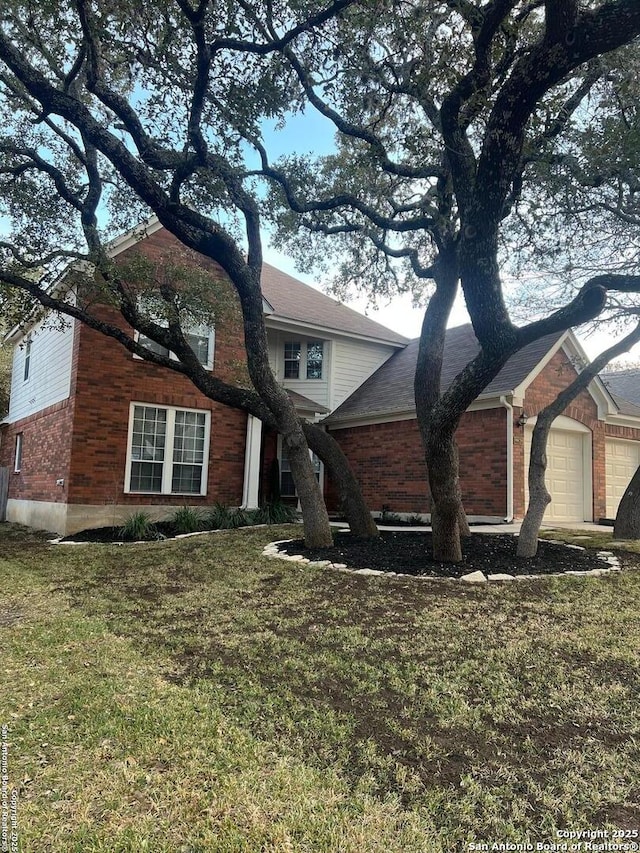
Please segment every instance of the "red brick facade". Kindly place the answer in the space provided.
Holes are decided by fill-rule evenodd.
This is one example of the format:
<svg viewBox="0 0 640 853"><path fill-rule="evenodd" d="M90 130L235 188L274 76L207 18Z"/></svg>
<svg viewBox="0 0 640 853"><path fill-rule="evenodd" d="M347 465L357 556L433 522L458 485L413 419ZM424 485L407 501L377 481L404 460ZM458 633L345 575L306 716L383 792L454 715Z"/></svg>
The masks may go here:
<svg viewBox="0 0 640 853"><path fill-rule="evenodd" d="M591 431L592 451L593 518L598 519L606 515L605 447L604 439L605 433L604 422L598 419L597 405L590 393L585 390L579 394L563 413L567 417L579 422ZM564 351L560 349L527 388L523 409L517 410L516 419L523 410L528 417L533 417L543 408L555 399L559 392L566 388L576 376L576 370ZM514 516L521 519L525 511L525 479L527 475L525 468L523 430L516 428L514 432Z"/></svg>
<svg viewBox="0 0 640 853"><path fill-rule="evenodd" d="M417 421L413 419L332 430L333 434L340 444L362 485L365 498L372 510L387 509L392 512L405 513L429 513L431 508L426 466ZM460 458L461 485L468 514L504 517L506 513L506 490L507 464L506 459L507 409L499 408L465 413L457 435ZM328 485L329 500L335 505L336 497L334 486Z"/></svg>
<svg viewBox="0 0 640 853"><path fill-rule="evenodd" d="M3 428L0 452L0 466L10 468L9 497L18 500L31 500L62 503L68 502L69 475L71 451L71 438L73 422L73 400L68 399ZM20 472L15 472L15 459L16 437L22 433L22 463Z"/></svg>
<svg viewBox="0 0 640 853"><path fill-rule="evenodd" d="M185 377L136 358L114 341L79 323L75 326L70 398L2 429L0 463L11 471L10 499L82 506L160 506L168 504L210 505L218 501L228 505L240 505L243 493L247 415L209 400ZM561 348L528 387L522 408L511 410L505 405L465 413L457 433L463 500L468 515L503 519L509 514L507 441L513 436L513 514L517 519L525 513L524 429L516 424L523 411L532 418L575 377L575 368ZM206 496L180 496L126 493L125 476L131 402L208 411L211 418L207 491ZM407 513L430 513L431 507L423 449L415 417L392 422L332 429L362 485L364 496L371 509ZM241 316L233 292L220 268L205 262L227 307L216 334L213 374L231 383L246 375L246 357ZM563 413L588 428L592 439L593 518L605 516L605 435L640 441L640 428L606 425L600 420L594 399L585 390ZM159 264L166 253L182 247L163 229L122 253L118 259L124 263L138 251ZM269 498L278 436L263 430L260 498ZM15 435L23 435L23 468L13 474ZM116 310L103 307L99 316L122 328L127 328ZM337 509L336 489L327 480L325 492L329 508ZM507 423L513 416L513 430Z"/></svg>
<svg viewBox="0 0 640 853"><path fill-rule="evenodd" d="M11 425L3 431L0 461L13 471L15 434L23 432L23 463L21 473L12 475L9 497L13 499L87 505L155 505L183 503L206 506L218 501L231 505L242 503L247 414L209 400L185 377L136 358L117 343L84 325L77 323L75 328L71 391L69 399ZM207 496L175 496L125 493L125 480L130 402L136 402L210 411L211 420ZM247 367L240 311L237 307L225 313L223 330L216 335L213 373L231 382ZM161 230L122 254L119 259L126 260L134 252L143 251L145 255L160 262L163 253L178 245L170 235ZM117 311L104 307L93 312L121 328L127 328ZM232 292L220 271L215 275L221 288L227 288L226 298ZM64 486L55 485L63 478Z"/></svg>
<svg viewBox="0 0 640 853"><path fill-rule="evenodd" d="M430 512L430 499L426 468L416 419L347 428L333 428L332 432L343 448L363 486L365 497L373 510L386 508L395 513ZM510 415L504 406L466 413L456 434L460 455L460 479L465 509L470 516L507 517L507 419ZM576 370L562 348L550 360L527 389L523 407L513 409L513 514L521 519L525 511L525 466L524 429L516 424L523 411L532 418L575 378ZM593 455L593 519L606 515L605 485L605 424L598 417L597 405L589 392L583 391L563 414L585 426L591 431ZM640 440L640 430L607 425L606 434ZM329 484L328 494L332 505L336 504L336 490Z"/></svg>

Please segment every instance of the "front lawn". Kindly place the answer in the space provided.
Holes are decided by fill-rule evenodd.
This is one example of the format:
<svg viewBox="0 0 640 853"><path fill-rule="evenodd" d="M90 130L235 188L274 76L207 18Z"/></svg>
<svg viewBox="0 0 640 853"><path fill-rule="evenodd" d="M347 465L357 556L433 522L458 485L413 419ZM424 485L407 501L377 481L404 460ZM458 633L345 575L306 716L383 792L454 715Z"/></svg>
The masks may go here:
<svg viewBox="0 0 640 853"><path fill-rule="evenodd" d="M0 524L2 680L0 723L8 725L8 787L19 787L18 820L21 853L137 851L199 853L322 853L451 853L479 843L557 842L556 830L637 830L640 826L640 570L594 578L563 577L478 586L390 577L366 577L267 559L260 554L265 542L297 535L292 527L218 532L182 541L120 546L49 546L42 535Z"/></svg>

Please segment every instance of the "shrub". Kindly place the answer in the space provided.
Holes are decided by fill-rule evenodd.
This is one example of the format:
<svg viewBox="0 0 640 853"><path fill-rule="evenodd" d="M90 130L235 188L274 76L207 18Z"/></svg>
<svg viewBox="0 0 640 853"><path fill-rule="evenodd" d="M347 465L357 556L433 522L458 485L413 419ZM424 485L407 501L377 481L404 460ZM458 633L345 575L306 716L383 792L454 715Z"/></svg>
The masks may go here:
<svg viewBox="0 0 640 853"><path fill-rule="evenodd" d="M150 540L157 539L162 537L155 525L152 521L148 513L142 511L138 511L129 516L123 525L119 530L119 536L124 540L131 541Z"/></svg>
<svg viewBox="0 0 640 853"><path fill-rule="evenodd" d="M214 504L206 521L206 528L211 529L233 529L256 524L281 524L296 521L298 517L297 510L279 501L269 501L256 510L249 510L241 508L229 508L220 503Z"/></svg>
<svg viewBox="0 0 640 853"><path fill-rule="evenodd" d="M273 500L264 504L255 512L253 523L260 524L281 524L295 522L298 518L298 514L295 508L284 503L278 500Z"/></svg>
<svg viewBox="0 0 640 853"><path fill-rule="evenodd" d="M215 503L212 508L206 520L206 526L210 529L227 529L231 527L231 510L227 507L220 503Z"/></svg>
<svg viewBox="0 0 640 853"><path fill-rule="evenodd" d="M207 522L208 529L233 529L245 526L253 522L251 516L247 511L240 508L230 508L220 503L215 503L209 515Z"/></svg>
<svg viewBox="0 0 640 853"><path fill-rule="evenodd" d="M202 528L203 524L203 520L201 512L196 508L188 506L183 506L175 512L172 522L178 534L183 534L192 533Z"/></svg>
<svg viewBox="0 0 640 853"><path fill-rule="evenodd" d="M229 527L234 529L246 526L253 523L253 514L241 508L237 508L229 511Z"/></svg>

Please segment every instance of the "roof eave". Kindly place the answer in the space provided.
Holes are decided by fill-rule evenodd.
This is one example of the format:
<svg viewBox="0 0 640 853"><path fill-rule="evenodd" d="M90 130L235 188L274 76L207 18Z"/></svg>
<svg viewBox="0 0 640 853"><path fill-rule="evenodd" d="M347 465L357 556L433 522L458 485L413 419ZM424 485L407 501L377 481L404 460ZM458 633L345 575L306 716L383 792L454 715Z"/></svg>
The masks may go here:
<svg viewBox="0 0 640 853"><path fill-rule="evenodd" d="M324 326L320 324L301 321L276 314L268 314L265 318L265 324L269 327L277 328L280 326L290 326L311 332L316 331L321 334L344 337L375 343L387 345L399 349L403 349L410 343L410 339L397 340L393 340L386 338L367 335L334 327Z"/></svg>
<svg viewBox="0 0 640 853"><path fill-rule="evenodd" d="M360 424L392 422L396 419L400 420L418 418L415 407L411 408L404 407L397 409L390 409L362 412L351 415L339 416L334 419L332 414L322 421L330 427L343 424L345 428ZM513 397L513 390L505 390L498 392L493 391L489 394L481 394L473 402L466 411L470 412L502 407L502 399Z"/></svg>

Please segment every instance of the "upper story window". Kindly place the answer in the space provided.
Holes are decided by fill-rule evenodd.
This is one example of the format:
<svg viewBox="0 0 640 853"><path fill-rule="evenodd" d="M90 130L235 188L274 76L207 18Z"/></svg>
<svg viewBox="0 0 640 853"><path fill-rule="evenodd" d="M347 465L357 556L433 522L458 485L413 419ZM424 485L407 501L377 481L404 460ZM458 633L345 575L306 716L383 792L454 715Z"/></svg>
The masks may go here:
<svg viewBox="0 0 640 853"><path fill-rule="evenodd" d="M297 341L285 341L284 346L284 379L323 379L324 340L309 340L305 342ZM304 369L300 365L304 365Z"/></svg>
<svg viewBox="0 0 640 853"><path fill-rule="evenodd" d="M214 354L215 336L214 329L198 326L183 331L184 337L193 350L201 365L209 370L213 368ZM141 333L138 333L137 338L138 342L154 353L177 360L177 357L167 348L149 338Z"/></svg>
<svg viewBox="0 0 640 853"><path fill-rule="evenodd" d="M307 358L306 362L307 370L307 379L323 379L323 362L324 342L320 340L311 340L307 342Z"/></svg>
<svg viewBox="0 0 640 853"><path fill-rule="evenodd" d="M32 340L30 337L25 340L24 349L24 354L23 381L27 381L30 375L31 365Z"/></svg>
<svg viewBox="0 0 640 853"><path fill-rule="evenodd" d="M301 341L289 341L284 343L284 379L291 378L297 379L300 378Z"/></svg>

